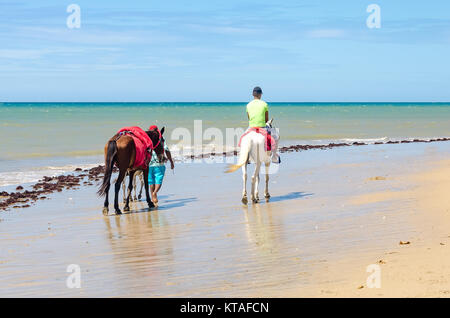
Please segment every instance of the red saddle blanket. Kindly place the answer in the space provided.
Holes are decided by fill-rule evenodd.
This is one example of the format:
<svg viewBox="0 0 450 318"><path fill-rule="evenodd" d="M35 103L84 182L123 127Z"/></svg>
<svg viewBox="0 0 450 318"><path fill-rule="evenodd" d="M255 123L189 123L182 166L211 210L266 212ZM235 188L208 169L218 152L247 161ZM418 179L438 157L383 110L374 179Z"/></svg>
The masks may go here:
<svg viewBox="0 0 450 318"><path fill-rule="evenodd" d="M270 152L275 145L275 141L273 137L269 134L265 128L255 127L251 127L246 130L246 131L241 137L238 144L239 148L241 145L242 138L252 131L262 134L265 138L265 150Z"/></svg>
<svg viewBox="0 0 450 318"><path fill-rule="evenodd" d="M144 130L137 126L125 127L116 132L121 135L128 135L132 137L135 144L136 152L136 156L133 168L141 168L146 169L151 158L151 151L153 148L153 144L150 138Z"/></svg>

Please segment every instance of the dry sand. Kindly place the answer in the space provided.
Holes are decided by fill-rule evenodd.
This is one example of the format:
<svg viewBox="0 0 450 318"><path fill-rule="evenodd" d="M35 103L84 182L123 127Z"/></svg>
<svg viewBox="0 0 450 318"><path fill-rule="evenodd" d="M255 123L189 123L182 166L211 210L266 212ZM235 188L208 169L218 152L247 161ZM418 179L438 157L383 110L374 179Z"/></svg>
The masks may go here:
<svg viewBox="0 0 450 318"><path fill-rule="evenodd" d="M417 231L399 235L402 239L394 246L379 253L371 253L363 254L358 257L350 256L337 262L326 272L316 273L319 282L315 288L297 291L289 296L296 297L301 296L324 297L450 297L450 160L430 161L423 172L397 176L395 182L409 184L409 190L389 191L377 191L348 198L352 205L374 205L381 202L389 202L404 219L417 224ZM366 268L371 264L379 265L380 275L380 287L374 286L372 280L366 281L374 271ZM371 181L390 179L382 177L370 178Z"/></svg>

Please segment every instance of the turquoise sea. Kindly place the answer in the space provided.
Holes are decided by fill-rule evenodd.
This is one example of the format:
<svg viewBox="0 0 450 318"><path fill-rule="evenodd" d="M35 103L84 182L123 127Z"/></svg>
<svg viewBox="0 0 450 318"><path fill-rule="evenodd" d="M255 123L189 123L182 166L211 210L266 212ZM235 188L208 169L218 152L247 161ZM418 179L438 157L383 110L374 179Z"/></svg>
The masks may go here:
<svg viewBox="0 0 450 318"><path fill-rule="evenodd" d="M152 124L166 127L165 137L172 150L194 148L194 120L201 120L201 132L204 136L202 151L216 147L226 144L228 150L236 146L236 140L230 143L218 138L211 138L206 131L213 132L221 131L225 137L227 128L246 128L247 122L245 108L246 102L240 103L0 103L0 186L35 181L44 175L64 173L80 165L86 166L98 164L102 161L104 143L118 130L125 126L140 126L145 129ZM280 130L281 144L319 144L339 141L350 142L359 140L369 142L403 139L450 137L450 103L269 103L270 117L274 117L274 123ZM182 138L178 136L180 131L190 131L192 139Z"/></svg>

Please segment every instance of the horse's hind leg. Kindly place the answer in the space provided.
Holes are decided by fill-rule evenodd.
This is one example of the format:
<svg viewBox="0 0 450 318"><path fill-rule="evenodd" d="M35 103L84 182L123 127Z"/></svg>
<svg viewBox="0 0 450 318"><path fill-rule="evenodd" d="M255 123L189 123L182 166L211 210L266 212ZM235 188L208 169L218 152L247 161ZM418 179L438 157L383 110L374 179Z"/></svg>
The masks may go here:
<svg viewBox="0 0 450 318"><path fill-rule="evenodd" d="M137 197L137 176L138 172L135 172L133 178L133 186L134 192L133 201L137 201L138 200Z"/></svg>
<svg viewBox="0 0 450 318"><path fill-rule="evenodd" d="M130 171L129 174L129 179L128 194L126 199L125 208L124 206L124 211L128 211L130 210L129 205L131 194L133 186L134 175L134 171Z"/></svg>
<svg viewBox="0 0 450 318"><path fill-rule="evenodd" d="M124 178L122 182L123 196L123 203L126 203L126 197L127 199L126 192L126 175L129 173L127 173Z"/></svg>
<svg viewBox="0 0 450 318"><path fill-rule="evenodd" d="M252 186L251 193L252 203L258 203L259 201L258 184L259 186L259 175L261 164L262 163L258 160L255 164L255 169L254 174L252 177Z"/></svg>
<svg viewBox="0 0 450 318"><path fill-rule="evenodd" d="M269 162L265 164L265 189L264 193L266 202L269 202L270 198L269 189L269 172L270 162Z"/></svg>
<svg viewBox="0 0 450 318"><path fill-rule="evenodd" d="M146 195L146 200L148 204L149 210L155 207L154 203L151 201L149 192L148 175L149 170L148 168L143 171L144 175L144 184Z"/></svg>
<svg viewBox="0 0 450 318"><path fill-rule="evenodd" d="M115 194L114 203L115 213L118 214L122 214L119 208L118 197L119 192L120 190L121 184L123 180L125 175L125 171L121 170L119 174L118 178L115 184Z"/></svg>
<svg viewBox="0 0 450 318"><path fill-rule="evenodd" d="M109 209L109 193L110 185L108 185L105 190L105 198L103 211L103 215L108 215Z"/></svg>
<svg viewBox="0 0 450 318"><path fill-rule="evenodd" d="M138 197L139 201L140 200L142 196L142 191L144 187L143 171L140 171L140 173L138 175L141 185Z"/></svg>
<svg viewBox="0 0 450 318"><path fill-rule="evenodd" d="M245 163L242 167L243 185L243 189L241 202L245 205L249 204L248 203L247 193L246 189L247 177L247 163Z"/></svg>

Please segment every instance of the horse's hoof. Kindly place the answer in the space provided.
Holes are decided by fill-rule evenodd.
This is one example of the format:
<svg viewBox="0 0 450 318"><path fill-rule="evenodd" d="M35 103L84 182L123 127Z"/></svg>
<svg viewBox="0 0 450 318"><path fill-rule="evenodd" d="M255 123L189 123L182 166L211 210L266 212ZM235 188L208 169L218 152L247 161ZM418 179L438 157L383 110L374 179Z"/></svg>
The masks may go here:
<svg viewBox="0 0 450 318"><path fill-rule="evenodd" d="M117 209L116 211L115 209L115 213L116 215L120 215L123 213L119 210L121 209Z"/></svg>
<svg viewBox="0 0 450 318"><path fill-rule="evenodd" d="M124 211L127 212L131 211L130 210L130 209L127 205L125 208L124 206Z"/></svg>
<svg viewBox="0 0 450 318"><path fill-rule="evenodd" d="M139 201L141 199L141 195L139 195L138 197Z"/></svg>
<svg viewBox="0 0 450 318"><path fill-rule="evenodd" d="M252 199L252 203L254 204L258 204L259 202L259 200L257 199Z"/></svg>
<svg viewBox="0 0 450 318"><path fill-rule="evenodd" d="M268 202L270 201L270 197L272 196L269 195L265 195L265 201Z"/></svg>
<svg viewBox="0 0 450 318"><path fill-rule="evenodd" d="M248 200L247 197L243 197L241 201L244 205L247 205L248 204Z"/></svg>
<svg viewBox="0 0 450 318"><path fill-rule="evenodd" d="M106 207L104 207L102 213L103 211L103 215L107 216L109 211L110 210Z"/></svg>
<svg viewBox="0 0 450 318"><path fill-rule="evenodd" d="M135 197L134 196L133 201L138 201L137 197Z"/></svg>

